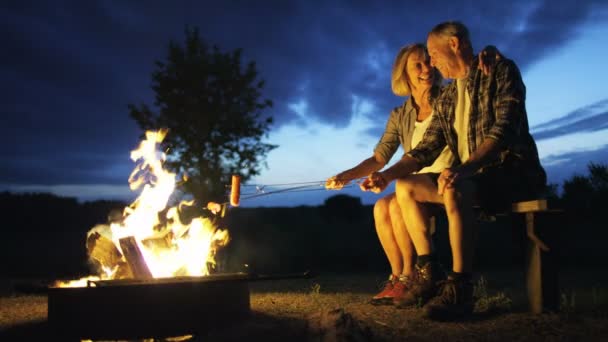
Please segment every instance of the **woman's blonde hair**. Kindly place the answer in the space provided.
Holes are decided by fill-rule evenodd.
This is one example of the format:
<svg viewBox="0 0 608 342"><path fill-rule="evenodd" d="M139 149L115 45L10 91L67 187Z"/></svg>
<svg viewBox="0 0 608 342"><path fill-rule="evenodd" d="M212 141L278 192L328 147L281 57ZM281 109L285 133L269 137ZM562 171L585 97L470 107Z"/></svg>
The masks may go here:
<svg viewBox="0 0 608 342"><path fill-rule="evenodd" d="M410 81L406 69L407 61L410 55L415 52L418 51L428 54L427 50L424 44L418 43L413 44L401 48L397 55L392 69L391 82L391 87L394 94L398 96L407 96L411 95ZM442 80L440 74L433 67L434 86L440 85Z"/></svg>

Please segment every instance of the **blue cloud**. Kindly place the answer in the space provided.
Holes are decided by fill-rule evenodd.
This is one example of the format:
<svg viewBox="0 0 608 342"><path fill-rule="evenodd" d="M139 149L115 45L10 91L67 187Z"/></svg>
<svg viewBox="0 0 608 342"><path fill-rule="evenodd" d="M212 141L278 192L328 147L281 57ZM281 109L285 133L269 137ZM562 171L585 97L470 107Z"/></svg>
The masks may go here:
<svg viewBox="0 0 608 342"><path fill-rule="evenodd" d="M562 185L564 180L568 179L575 174L582 175L588 175L587 168L590 162L606 165L608 162L608 145L605 145L597 149L590 151L573 152L559 155L553 155L543 158L541 161L548 175L548 182Z"/></svg>
<svg viewBox="0 0 608 342"><path fill-rule="evenodd" d="M559 118L538 125L532 128L533 135L536 140L540 140L552 138L575 133L586 132L600 131L608 128L608 99L603 100L577 109Z"/></svg>
<svg viewBox="0 0 608 342"><path fill-rule="evenodd" d="M185 25L198 26L204 39L225 49L244 48L244 59L256 61L261 75L268 83L264 95L274 101L275 107L270 111L279 126L298 118L288 105L304 97L309 104L308 113L326 123L342 127L350 121L353 96L373 100L378 127L370 127L370 133L378 137L391 109L404 100L391 95L389 77L394 55L404 44L425 40L428 30L441 21L457 17L469 26L476 49L492 42L524 68L551 54L558 47L577 37L577 27L590 20L605 20L606 1L533 1L525 0L461 4L450 1L410 3L406 2L298 1L277 2L270 6L245 2L189 1L170 3L165 1L129 2L96 1L10 2L0 9L0 27L3 33L3 52L0 56L0 74L3 78L0 90L2 134L0 138L2 166L1 177L20 183L29 183L35 178L46 184L73 180L118 182L124 174L100 175L95 164L78 156L91 153L110 165L127 165L115 157L125 155L135 146L140 131L128 115L126 106L130 103L153 103L153 94L149 87L154 61L164 59L169 39L181 41ZM32 164L44 172L36 172L23 168Z"/></svg>

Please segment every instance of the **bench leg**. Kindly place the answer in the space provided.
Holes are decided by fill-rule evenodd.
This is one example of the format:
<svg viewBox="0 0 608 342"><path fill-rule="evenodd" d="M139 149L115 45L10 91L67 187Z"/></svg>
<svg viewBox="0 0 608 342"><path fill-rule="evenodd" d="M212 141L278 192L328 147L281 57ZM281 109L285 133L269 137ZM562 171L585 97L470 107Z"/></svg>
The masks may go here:
<svg viewBox="0 0 608 342"><path fill-rule="evenodd" d="M526 280L529 309L532 313L541 313L545 311L557 311L559 303L559 295L557 273L557 263L555 259L555 253L537 236L538 228L535 224L535 213L529 212L525 214L527 235L528 237L526 251Z"/></svg>

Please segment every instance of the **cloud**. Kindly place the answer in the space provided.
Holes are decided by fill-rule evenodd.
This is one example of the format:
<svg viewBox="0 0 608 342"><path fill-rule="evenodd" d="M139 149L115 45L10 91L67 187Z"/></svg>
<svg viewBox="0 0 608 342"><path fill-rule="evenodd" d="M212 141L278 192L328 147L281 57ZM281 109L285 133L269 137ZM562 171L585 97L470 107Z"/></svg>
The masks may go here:
<svg viewBox="0 0 608 342"><path fill-rule="evenodd" d="M551 155L541 159L541 163L543 164L548 176L548 183L563 184L563 181L570 178L575 174L582 175L588 175L588 166L591 162L605 165L608 160L608 145L603 145L600 148L588 151L573 152L555 155Z"/></svg>
<svg viewBox="0 0 608 342"><path fill-rule="evenodd" d="M0 157L3 161L1 175L19 183L31 182L33 178L42 178L45 184L81 180L116 182L125 175L99 173L97 164L82 156L88 154L97 156L113 170L125 170L128 164L124 157L135 145L140 131L128 115L126 105L130 103L153 103L154 97L149 85L155 59L163 61L170 38L181 42L185 25L197 26L206 40L225 50L244 48L245 61L256 60L261 77L267 81L264 95L276 103L270 113L276 118L275 129L300 119L289 105L302 98L308 99L308 117L334 127L347 127L352 118L352 96L368 99L376 108L367 115L372 121L368 133L378 137L390 110L404 101L390 93L390 72L395 52L405 44L425 40L426 34L436 23L449 19L460 19L469 26L476 48L492 42L524 68L546 56L578 35L577 27L589 20L600 22L606 18L606 3L599 1L532 1L526 0L461 4L450 1L410 3L406 2L298 1L273 2L272 6L236 1L184 1L173 3L159 0L143 2L99 1L12 2L0 9L0 28L4 34L3 52L0 56L0 92L2 129Z"/></svg>
<svg viewBox="0 0 608 342"><path fill-rule="evenodd" d="M5 158L0 161L0 179L3 183L19 185L35 184L44 185L53 185L59 184L63 185L82 184L128 184L127 180L135 165L128 160L128 156L115 156L87 154L64 154L58 153L51 157L41 156L37 157L25 156L17 156L13 158Z"/></svg>
<svg viewBox="0 0 608 342"><path fill-rule="evenodd" d="M548 139L570 134L586 132L591 132L603 130L608 128L608 98L604 100L582 107L556 119L537 125L531 129L535 139L540 140Z"/></svg>

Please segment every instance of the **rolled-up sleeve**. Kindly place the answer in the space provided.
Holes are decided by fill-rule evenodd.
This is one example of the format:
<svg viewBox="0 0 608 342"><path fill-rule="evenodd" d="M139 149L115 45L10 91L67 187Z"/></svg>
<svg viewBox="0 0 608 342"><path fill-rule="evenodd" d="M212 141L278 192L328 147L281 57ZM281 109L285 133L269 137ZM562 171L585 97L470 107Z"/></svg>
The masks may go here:
<svg viewBox="0 0 608 342"><path fill-rule="evenodd" d="M385 164L389 162L401 143L400 136L399 108L395 108L391 113L387 122L385 130L382 136L377 144L374 149L374 154L378 155L381 157Z"/></svg>
<svg viewBox="0 0 608 342"><path fill-rule="evenodd" d="M504 146L509 145L518 133L519 122L525 114L525 86L522 80L520 72L516 65L509 59L497 64L495 73L496 83L496 93L493 100L493 105L496 118L484 137L494 139Z"/></svg>
<svg viewBox="0 0 608 342"><path fill-rule="evenodd" d="M421 167L425 167L431 165L437 158L443 150L446 145L446 142L441 122L439 115L433 115L432 120L424 134L420 143L413 149L406 154L415 159Z"/></svg>

